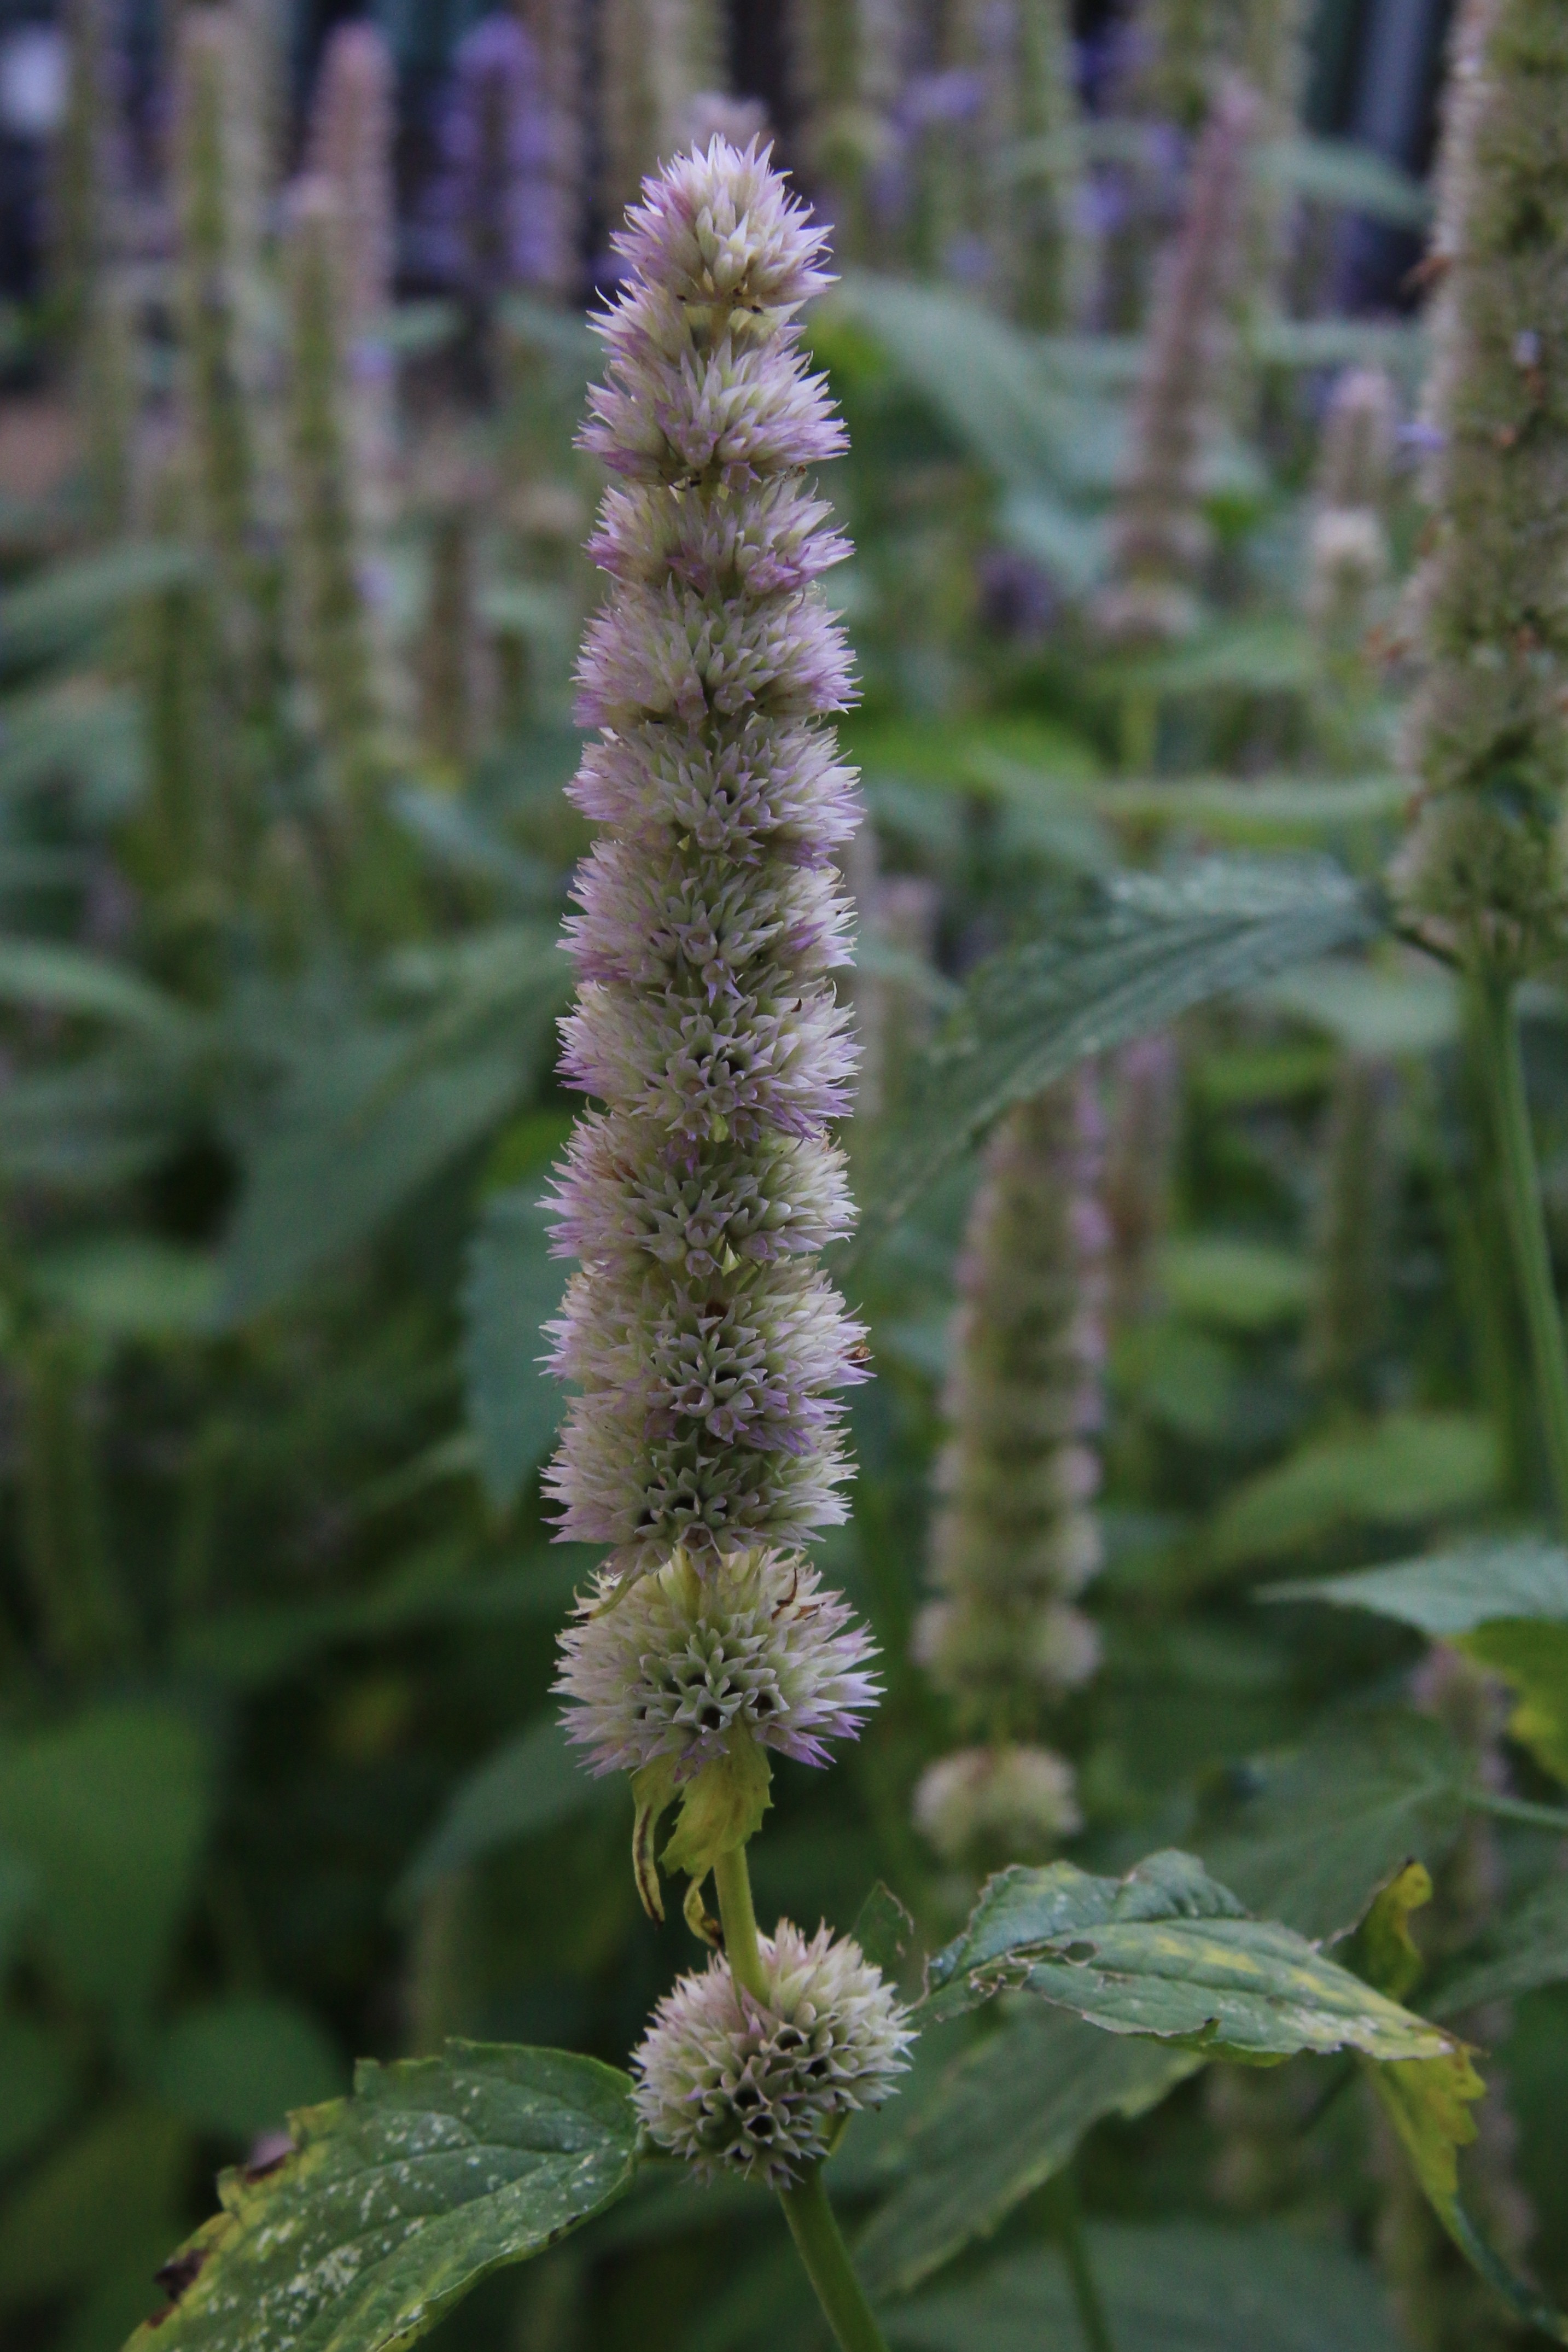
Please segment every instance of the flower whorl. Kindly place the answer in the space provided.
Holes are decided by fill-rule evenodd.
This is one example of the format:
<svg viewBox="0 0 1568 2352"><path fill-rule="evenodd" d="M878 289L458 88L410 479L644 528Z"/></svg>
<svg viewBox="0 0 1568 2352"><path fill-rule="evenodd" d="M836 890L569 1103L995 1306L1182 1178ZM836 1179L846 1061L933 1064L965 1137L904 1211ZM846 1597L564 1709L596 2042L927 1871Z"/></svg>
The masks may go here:
<svg viewBox="0 0 1568 2352"><path fill-rule="evenodd" d="M825 1139L825 1122L846 1108L853 1055L830 975L847 961L847 911L831 861L857 822L852 782L821 719L851 699L848 651L813 583L848 551L800 474L843 446L821 380L808 374L794 315L824 280L820 237L755 143L741 152L718 139L651 180L619 243L627 285L601 326L611 359L581 441L612 473L590 551L615 584L585 638L579 715L600 730L571 790L578 807L608 829L580 877L569 941L581 987L564 1030L566 1078L608 1106L580 1119L559 1177L557 1249L583 1259L553 1331L556 1371L580 1384L549 1478L562 1538L611 1546L610 1575L622 1581L683 1553L706 1576L724 1559L843 1518L840 1389L858 1377L859 1331L811 1256L852 1223L841 1154Z"/></svg>
<svg viewBox="0 0 1568 2352"><path fill-rule="evenodd" d="M783 2188L828 2150L836 2126L852 2112L883 2104L907 2066L904 2054L913 2037L906 2013L852 1938L833 1939L824 1927L810 1940L783 1919L772 1938L758 1939L768 1999L765 2007L737 1984L727 1960L716 1958L705 1971L685 1975L659 2005L648 2034L632 2058L637 2114L653 2139L710 2177L722 2170Z"/></svg>
<svg viewBox="0 0 1568 2352"><path fill-rule="evenodd" d="M855 1735L880 1692L866 1668L874 1646L839 1595L821 1591L817 1572L796 1559L766 1549L730 1557L722 1578L703 1580L684 1555L677 1555L607 1608L602 1589L579 1604L579 1622L562 1636L563 1665L556 1687L573 1702L568 1737L591 1749L594 1771L638 1770L663 1757L673 1757L680 1781L722 1754L738 1726L763 1746L816 1766L828 1761L823 1739Z"/></svg>
<svg viewBox="0 0 1568 2352"><path fill-rule="evenodd" d="M1485 0L1460 12L1441 171L1435 255L1443 270L1426 410L1432 447L1424 488L1434 511L1431 548L1415 584L1415 611L1427 670L1410 718L1406 754L1423 786L1423 808L1395 877L1406 910L1438 943L1520 971L1562 951L1568 921L1562 820L1568 777L1568 15L1552 0Z"/></svg>

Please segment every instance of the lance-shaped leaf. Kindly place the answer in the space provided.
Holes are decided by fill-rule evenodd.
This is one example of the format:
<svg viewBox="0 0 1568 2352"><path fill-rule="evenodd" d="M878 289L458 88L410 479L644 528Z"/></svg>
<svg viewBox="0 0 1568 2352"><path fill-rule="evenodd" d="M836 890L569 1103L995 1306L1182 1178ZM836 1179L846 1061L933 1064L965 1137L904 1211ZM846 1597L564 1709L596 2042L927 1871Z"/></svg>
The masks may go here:
<svg viewBox="0 0 1568 2352"><path fill-rule="evenodd" d="M592 2059L549 2051L453 2042L442 2058L361 2066L354 2096L302 2111L291 2119L297 2146L279 2167L226 2172L219 2185L225 2210L183 2247L163 2273L176 2302L131 2339L137 2352L370 2352L413 2342L491 2270L538 2252L622 2195L633 2177L636 2129L627 2077Z"/></svg>
<svg viewBox="0 0 1568 2352"><path fill-rule="evenodd" d="M1028 1990L1112 2032L1151 2035L1213 2053L1260 2057L1352 2049L1380 2063L1445 2058L1456 2048L1451 2037L1388 2000L1289 1928L1254 1917L1190 1855L1172 1851L1152 1855L1122 1880L1094 1877L1068 1864L1005 1870L988 1883L964 1932L931 1963L925 2013L942 2016L976 2004L1006 1987Z"/></svg>
<svg viewBox="0 0 1568 2352"><path fill-rule="evenodd" d="M1053 923L1051 930L981 964L913 1076L908 1108L879 1155L867 1192L870 1204L856 1253L860 1257L1014 1104L1033 1096L1080 1060L1163 1027L1194 1005L1373 933L1377 919L1366 894L1338 867L1323 860L1205 860L1169 875L1124 875L1105 885L1087 908Z"/></svg>

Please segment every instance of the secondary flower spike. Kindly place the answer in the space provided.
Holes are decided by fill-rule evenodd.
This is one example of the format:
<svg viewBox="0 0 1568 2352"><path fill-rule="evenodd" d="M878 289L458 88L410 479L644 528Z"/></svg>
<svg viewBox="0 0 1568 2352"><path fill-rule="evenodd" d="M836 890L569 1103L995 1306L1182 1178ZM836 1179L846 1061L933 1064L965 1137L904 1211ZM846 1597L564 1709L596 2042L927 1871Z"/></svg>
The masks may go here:
<svg viewBox="0 0 1568 2352"><path fill-rule="evenodd" d="M862 1336L814 1256L852 1222L841 1159L825 1127L848 1107L853 1053L831 974L848 961L848 909L831 862L859 821L852 777L823 719L852 699L848 649L815 582L849 551L803 473L844 446L821 380L807 372L795 318L822 285L821 236L755 142L742 152L718 138L650 180L618 243L626 283L600 327L610 359L581 440L613 476L590 550L614 586L588 633L580 670L580 717L601 730L571 788L576 805L607 830L580 876L568 940L581 986L565 1029L564 1076L606 1106L580 1119L559 1177L557 1248L583 1260L552 1331L555 1370L580 1386L548 1484L562 1506L559 1538L609 1546L612 1584L684 1557L705 1578L729 1556L791 1542L844 1517L841 1389L861 1376Z"/></svg>

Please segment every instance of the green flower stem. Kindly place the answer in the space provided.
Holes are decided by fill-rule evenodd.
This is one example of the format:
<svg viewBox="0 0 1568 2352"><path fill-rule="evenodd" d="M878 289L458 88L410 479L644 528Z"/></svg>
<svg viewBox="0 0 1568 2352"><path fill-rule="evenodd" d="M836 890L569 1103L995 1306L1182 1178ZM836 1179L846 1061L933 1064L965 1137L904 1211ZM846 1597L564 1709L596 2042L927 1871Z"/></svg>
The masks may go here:
<svg viewBox="0 0 1568 2352"><path fill-rule="evenodd" d="M1075 2182L1070 2170L1057 2177L1054 2200L1061 2243L1072 2290L1074 2304L1087 2352L1115 2352L1114 2338L1094 2274L1082 2223Z"/></svg>
<svg viewBox="0 0 1568 2352"><path fill-rule="evenodd" d="M780 2192L780 2201L799 2253L841 2352L886 2352L885 2341L857 2279L825 2191L820 2163L809 2168L796 2185ZM713 1872L724 1933L725 1950L737 1981L759 2000L767 2001L767 1986L763 1971L746 1853L743 1846L718 1858Z"/></svg>
<svg viewBox="0 0 1568 2352"><path fill-rule="evenodd" d="M796 2186L780 2192L780 2200L797 2249L841 2352L886 2352L885 2340L856 2276L827 2196L820 2163L808 2168Z"/></svg>
<svg viewBox="0 0 1568 2352"><path fill-rule="evenodd" d="M1473 1810L1568 1834L1568 1810L1511 1797L1482 1788L1472 1788L1465 1792L1464 1802Z"/></svg>
<svg viewBox="0 0 1568 2352"><path fill-rule="evenodd" d="M767 2003L768 1990L761 1961L757 1923L744 1845L718 1858L713 1872L724 1933L725 1952L736 1980L758 2000Z"/></svg>
<svg viewBox="0 0 1568 2352"><path fill-rule="evenodd" d="M1556 1296L1527 1102L1512 984L1490 974L1479 983L1478 1009L1479 1039L1501 1171L1505 1213L1529 1333L1537 1394L1560 1520L1568 1531L1568 1354Z"/></svg>

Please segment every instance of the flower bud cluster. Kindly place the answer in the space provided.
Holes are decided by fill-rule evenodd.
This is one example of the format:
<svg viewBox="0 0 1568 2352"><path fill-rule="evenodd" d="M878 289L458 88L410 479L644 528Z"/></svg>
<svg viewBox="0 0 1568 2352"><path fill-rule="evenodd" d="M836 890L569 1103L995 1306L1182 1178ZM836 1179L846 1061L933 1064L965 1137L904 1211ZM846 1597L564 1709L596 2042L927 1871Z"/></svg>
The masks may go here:
<svg viewBox="0 0 1568 2352"><path fill-rule="evenodd" d="M1199 471L1205 440L1222 396L1231 342L1232 299L1248 240L1247 174L1260 110L1246 84L1231 79L1218 89L1193 160L1183 224L1161 267L1147 337L1145 364L1134 405L1131 457L1112 523L1113 583L1099 599L1097 616L1102 632L1113 640L1132 643L1173 639L1191 631L1199 616L1194 584L1208 550L1208 530L1201 509Z"/></svg>
<svg viewBox="0 0 1568 2352"><path fill-rule="evenodd" d="M1102 1152L1101 1116L1092 1079L1082 1074L1014 1110L992 1136L959 1276L963 1297L946 1408L951 1434L937 1474L944 1498L933 1532L932 1577L937 1594L916 1620L915 1653L967 1720L1003 1742L1032 1730L1047 1703L1090 1677L1099 1659L1096 1633L1074 1599L1100 1565L1099 1534L1091 1507L1100 1465L1090 1443L1101 1421L1106 1222L1098 1193ZM1048 1848L1072 1822L1070 1778L1054 1757L1015 1749L990 1767L954 1758L931 1769L915 1805L940 1848L985 1850L998 1813L1019 1822L1013 1855Z"/></svg>
<svg viewBox="0 0 1568 2352"><path fill-rule="evenodd" d="M1423 793L1415 832L1401 856L1395 879L1408 917L1448 950L1518 972L1561 953L1568 929L1568 882L1563 838L1564 785L1568 785L1568 15L1552 0L1485 0L1459 12L1441 166L1434 265L1440 273L1425 417L1429 451L1424 488L1433 513L1428 551L1415 583L1413 609L1426 674L1410 716L1406 751Z"/></svg>
<svg viewBox="0 0 1568 2352"><path fill-rule="evenodd" d="M848 1105L853 1054L831 974L848 961L848 911L831 860L857 821L852 778L821 719L851 698L847 648L814 583L847 550L801 473L843 446L821 383L806 372L794 315L821 284L821 238L754 144L741 153L720 140L667 167L617 240L629 281L602 326L611 364L581 439L613 476L590 550L615 584L587 634L580 673L580 718L601 730L571 789L578 806L608 830L580 874L569 941L581 987L565 1030L564 1075L609 1107L580 1120L559 1177L557 1248L583 1259L553 1330L556 1370L580 1384L549 1479L564 1538L610 1546L616 1579L655 1569L680 1549L704 1577L727 1559L843 1518L840 1389L860 1376L861 1335L813 1257L852 1222L841 1159L824 1129Z"/></svg>
<svg viewBox="0 0 1568 2352"><path fill-rule="evenodd" d="M894 2088L913 2034L904 2010L852 1938L832 1938L824 1927L810 1940L786 1920L772 1937L758 1939L768 1999L761 2003L737 1983L724 1958L682 1978L657 2008L650 2031L632 2059L637 2112L653 2139L709 2177L726 2172L782 2189L824 2154L849 2114L881 2105Z"/></svg>

